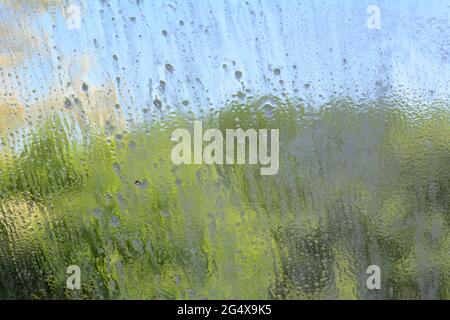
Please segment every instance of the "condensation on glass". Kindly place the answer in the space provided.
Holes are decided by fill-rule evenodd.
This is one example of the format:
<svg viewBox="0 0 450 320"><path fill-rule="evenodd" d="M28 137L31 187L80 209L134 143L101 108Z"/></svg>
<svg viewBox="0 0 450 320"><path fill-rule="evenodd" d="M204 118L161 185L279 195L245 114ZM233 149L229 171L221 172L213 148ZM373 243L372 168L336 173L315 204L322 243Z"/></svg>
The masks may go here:
<svg viewBox="0 0 450 320"><path fill-rule="evenodd" d="M343 2L278 1L48 0L0 0L0 299L184 299L450 299L450 102L450 7L447 1L379 1L373 5L351 0ZM276 175L262 176L258 165L175 165L171 160L172 132L182 127L192 131L194 120L225 133L226 129L279 129L279 169Z"/></svg>

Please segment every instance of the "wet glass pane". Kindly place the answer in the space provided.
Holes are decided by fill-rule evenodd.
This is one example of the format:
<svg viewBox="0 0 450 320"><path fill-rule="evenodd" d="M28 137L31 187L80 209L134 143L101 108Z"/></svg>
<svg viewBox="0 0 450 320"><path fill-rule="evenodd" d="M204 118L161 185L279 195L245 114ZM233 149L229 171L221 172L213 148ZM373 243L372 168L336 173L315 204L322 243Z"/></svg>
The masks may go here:
<svg viewBox="0 0 450 320"><path fill-rule="evenodd" d="M211 0L190 1L154 0L0 0L0 299L450 299L450 4L444 0L357 1Z"/></svg>

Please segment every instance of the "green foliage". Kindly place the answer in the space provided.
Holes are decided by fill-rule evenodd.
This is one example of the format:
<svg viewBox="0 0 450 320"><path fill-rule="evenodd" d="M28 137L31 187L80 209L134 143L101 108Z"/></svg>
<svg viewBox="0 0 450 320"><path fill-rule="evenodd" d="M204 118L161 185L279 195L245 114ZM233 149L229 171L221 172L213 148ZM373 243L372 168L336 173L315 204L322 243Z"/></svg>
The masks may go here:
<svg viewBox="0 0 450 320"><path fill-rule="evenodd" d="M450 298L450 130L448 106L437 104L412 113L397 101L378 101L362 105L349 101L333 101L318 110L309 109L299 101L276 101L276 105L263 105L263 98L242 103L234 102L226 108L202 116L204 127L231 128L280 128L280 170L277 176L260 176L258 167L252 166L173 165L169 156L173 145L169 136L176 127L192 128L193 115L187 114L172 114L161 120L108 136L98 128L66 122L54 117L26 140L18 156L3 149L0 159L0 298L69 298L197 299L252 298L301 299L322 298ZM382 290L371 292L365 287L366 267L373 263L383 269ZM74 263L82 268L82 291L70 291L65 288L66 268Z"/></svg>

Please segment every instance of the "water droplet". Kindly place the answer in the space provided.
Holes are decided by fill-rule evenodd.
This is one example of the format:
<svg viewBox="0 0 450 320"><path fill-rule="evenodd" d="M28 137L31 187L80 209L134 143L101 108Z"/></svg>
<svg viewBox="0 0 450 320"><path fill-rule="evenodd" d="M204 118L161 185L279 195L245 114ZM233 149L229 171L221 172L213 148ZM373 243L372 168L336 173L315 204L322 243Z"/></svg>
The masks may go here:
<svg viewBox="0 0 450 320"><path fill-rule="evenodd" d="M112 216L111 219L111 224L115 227L121 226L120 225L120 219L116 216Z"/></svg>
<svg viewBox="0 0 450 320"><path fill-rule="evenodd" d="M94 212L94 216L99 219L103 217L103 213L99 208L95 208Z"/></svg>
<svg viewBox="0 0 450 320"><path fill-rule="evenodd" d="M168 72L172 73L174 70L174 68L171 64L167 63L165 64L165 68Z"/></svg>
<svg viewBox="0 0 450 320"><path fill-rule="evenodd" d="M89 87L84 81L82 85L82 90L87 93L89 89Z"/></svg>
<svg viewBox="0 0 450 320"><path fill-rule="evenodd" d="M154 99L153 103L155 107L157 107L159 109L163 108L162 107L162 103L159 99L155 98L157 99Z"/></svg>

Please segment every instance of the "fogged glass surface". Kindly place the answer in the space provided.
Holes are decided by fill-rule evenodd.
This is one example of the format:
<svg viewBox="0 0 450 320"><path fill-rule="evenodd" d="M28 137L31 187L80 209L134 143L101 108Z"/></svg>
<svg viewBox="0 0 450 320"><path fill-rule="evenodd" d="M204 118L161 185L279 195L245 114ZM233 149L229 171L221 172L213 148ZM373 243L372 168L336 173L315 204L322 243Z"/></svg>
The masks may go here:
<svg viewBox="0 0 450 320"><path fill-rule="evenodd" d="M450 5L445 0L353 1L280 1L46 0L0 0L0 299L450 299ZM258 133L279 129L278 169L265 176L260 169L267 165L258 153L256 163L251 163L251 138L246 139L247 162L207 163L204 153L208 139L195 143L197 121L202 121L202 130L214 129L226 139L229 128ZM193 136L184 152L192 153L188 161L180 164L173 159L176 129L186 129ZM214 152L227 151L225 139ZM266 140L258 140L255 146L260 151ZM274 135L266 147L274 146ZM200 161L194 161L200 147Z"/></svg>

